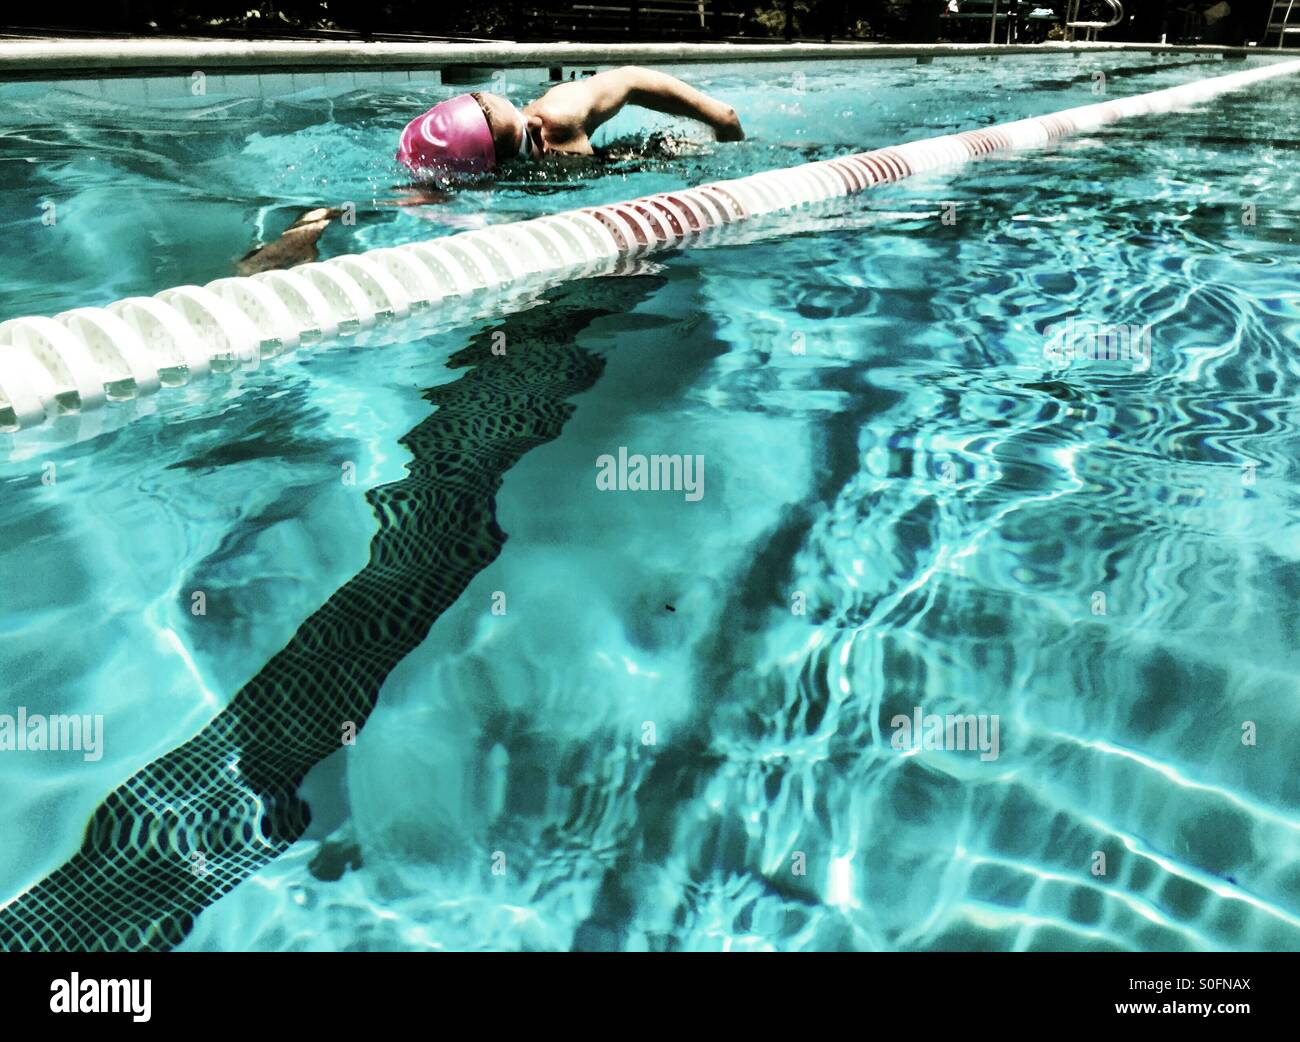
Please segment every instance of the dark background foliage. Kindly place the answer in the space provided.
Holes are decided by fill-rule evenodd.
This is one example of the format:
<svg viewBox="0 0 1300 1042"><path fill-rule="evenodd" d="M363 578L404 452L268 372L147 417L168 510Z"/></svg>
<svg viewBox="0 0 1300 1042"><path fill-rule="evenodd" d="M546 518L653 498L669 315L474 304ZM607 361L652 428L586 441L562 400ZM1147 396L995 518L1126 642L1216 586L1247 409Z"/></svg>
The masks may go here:
<svg viewBox="0 0 1300 1042"><path fill-rule="evenodd" d="M702 0L650 0L641 4L620 0L482 0L443 7L421 0L127 0L94 4L75 1L51 7L10 8L0 18L12 33L43 31L74 33L246 35L275 37L308 35L421 36L449 38L635 40L817 38L929 41L938 40L987 40L991 0L960 0L960 18L945 17L946 0ZM1106 39L1193 41L1239 43L1262 36L1270 0L1230 0L1232 15L1210 28L1198 16L1217 0L1125 0L1126 22L1106 32ZM1001 0L999 9L1026 12L1035 7L1051 7L1060 15L1065 0ZM1084 17L1099 17L1105 10L1103 4L1085 0ZM1036 23L1025 37L1032 40L1048 34L1049 23Z"/></svg>

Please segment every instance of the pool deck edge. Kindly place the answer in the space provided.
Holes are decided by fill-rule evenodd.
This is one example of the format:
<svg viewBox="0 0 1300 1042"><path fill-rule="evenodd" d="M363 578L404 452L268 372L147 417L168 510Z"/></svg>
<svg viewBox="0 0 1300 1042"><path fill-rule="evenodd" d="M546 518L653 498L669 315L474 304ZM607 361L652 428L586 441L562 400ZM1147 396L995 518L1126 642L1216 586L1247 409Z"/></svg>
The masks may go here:
<svg viewBox="0 0 1300 1042"><path fill-rule="evenodd" d="M1218 55L1226 57L1289 56L1287 51L1253 47L1183 46L1128 42L1050 43L1027 45L983 44L762 43L627 44L569 43L415 43L332 41L256 41L172 38L142 40L100 39L0 41L0 80L75 78L90 75L171 75L202 70L244 71L374 69L438 69L456 65L492 68L588 65L714 63L718 62L963 57L986 57L1019 54L1095 54L1135 52Z"/></svg>

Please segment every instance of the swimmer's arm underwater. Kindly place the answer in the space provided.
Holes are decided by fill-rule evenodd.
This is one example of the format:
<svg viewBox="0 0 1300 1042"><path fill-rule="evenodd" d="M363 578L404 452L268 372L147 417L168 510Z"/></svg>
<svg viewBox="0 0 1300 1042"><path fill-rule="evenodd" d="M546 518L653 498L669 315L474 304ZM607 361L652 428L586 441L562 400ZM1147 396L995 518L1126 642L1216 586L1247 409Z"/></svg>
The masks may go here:
<svg viewBox="0 0 1300 1042"><path fill-rule="evenodd" d="M319 256L317 245L319 238L331 221L342 215L340 210L322 207L306 211L274 242L253 249L236 263L237 274L246 276L270 270L282 269L317 260Z"/></svg>

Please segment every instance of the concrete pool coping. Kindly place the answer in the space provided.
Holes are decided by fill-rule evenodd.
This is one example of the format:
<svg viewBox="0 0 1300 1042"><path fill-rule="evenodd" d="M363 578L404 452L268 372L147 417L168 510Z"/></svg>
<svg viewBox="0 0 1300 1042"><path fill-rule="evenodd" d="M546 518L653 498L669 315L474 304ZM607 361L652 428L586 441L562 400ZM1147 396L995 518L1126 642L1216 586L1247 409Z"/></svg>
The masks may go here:
<svg viewBox="0 0 1300 1042"><path fill-rule="evenodd" d="M544 43L432 43L325 41L259 41L167 38L143 40L107 39L11 40L0 42L0 81L191 75L193 71L256 72L302 72L410 70L537 68L638 64L668 64L867 59L919 59L987 57L1010 55L1102 55L1110 53L1188 54L1229 58L1287 54L1272 48L1118 42L1017 44L741 43L647 44Z"/></svg>

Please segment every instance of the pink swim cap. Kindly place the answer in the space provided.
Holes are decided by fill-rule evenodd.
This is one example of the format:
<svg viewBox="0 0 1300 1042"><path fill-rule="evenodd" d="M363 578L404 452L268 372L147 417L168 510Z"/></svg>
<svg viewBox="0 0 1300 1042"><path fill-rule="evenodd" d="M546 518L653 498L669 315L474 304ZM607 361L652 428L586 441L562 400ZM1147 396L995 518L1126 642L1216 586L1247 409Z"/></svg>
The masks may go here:
<svg viewBox="0 0 1300 1042"><path fill-rule="evenodd" d="M429 171L475 173L492 171L496 165L495 145L487 119L477 101L468 93L440 103L408 124L402 134L396 158L418 174Z"/></svg>

